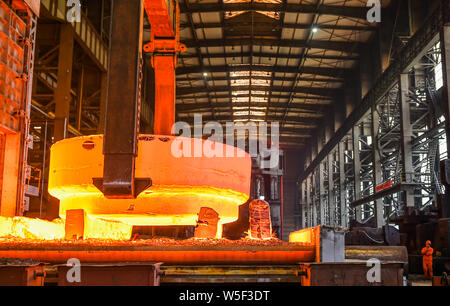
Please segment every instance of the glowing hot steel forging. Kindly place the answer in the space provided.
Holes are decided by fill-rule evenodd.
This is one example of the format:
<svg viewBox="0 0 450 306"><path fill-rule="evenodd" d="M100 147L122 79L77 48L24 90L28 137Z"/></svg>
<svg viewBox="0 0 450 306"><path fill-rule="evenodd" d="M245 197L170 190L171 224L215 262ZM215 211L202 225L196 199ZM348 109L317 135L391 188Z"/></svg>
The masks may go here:
<svg viewBox="0 0 450 306"><path fill-rule="evenodd" d="M237 148L205 140L166 136L140 135L138 145L138 155L136 159L136 177L152 177L153 185L143 192L135 199L108 199L93 185L93 178L101 177L103 173L103 135L67 139L54 144L51 149L49 193L60 200L60 216L64 219L67 210L84 209L88 216L111 221L118 221L131 225L196 225L200 208L207 207L214 209L219 215L219 225L236 221L238 217L238 207L249 199L251 168L251 158L249 154ZM224 156L231 151L233 157L206 157L204 153L200 158L194 154L194 147L200 142L201 148L223 146ZM185 151L190 144L193 154L181 156L172 152L178 146Z"/></svg>
<svg viewBox="0 0 450 306"><path fill-rule="evenodd" d="M35 240L61 240L65 238L65 219L56 219L50 222L45 220L35 218L19 217L8 218L0 216L0 238L9 238ZM131 238L132 228L130 225L120 222L113 222L89 216L85 222L85 226L86 230L83 238L88 239L128 240Z"/></svg>

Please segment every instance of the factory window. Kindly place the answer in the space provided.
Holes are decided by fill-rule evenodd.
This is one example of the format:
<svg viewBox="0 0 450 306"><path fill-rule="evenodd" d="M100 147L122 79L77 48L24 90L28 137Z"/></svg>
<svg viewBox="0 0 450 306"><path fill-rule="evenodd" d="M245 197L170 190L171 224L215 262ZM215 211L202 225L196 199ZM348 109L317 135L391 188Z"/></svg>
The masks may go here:
<svg viewBox="0 0 450 306"><path fill-rule="evenodd" d="M439 159L442 160L447 159L447 143L445 130L446 129L443 128L439 129L439 134L441 134L441 136L439 138ZM438 123L444 122L445 121L445 117L443 116L441 116L438 121Z"/></svg>
<svg viewBox="0 0 450 306"><path fill-rule="evenodd" d="M250 71L236 71L232 72L232 77L246 77L250 76ZM231 65L234 66L241 66L239 65Z"/></svg>
<svg viewBox="0 0 450 306"><path fill-rule="evenodd" d="M256 91L252 90L251 93L253 95L265 95L268 93L265 91Z"/></svg>
<svg viewBox="0 0 450 306"><path fill-rule="evenodd" d="M266 97L252 97L251 100L251 102L258 102L263 103L268 102L268 98Z"/></svg>
<svg viewBox="0 0 450 306"><path fill-rule="evenodd" d="M234 96L243 95L248 95L249 93L249 91L247 90L242 90L240 91L234 91L232 92Z"/></svg>
<svg viewBox="0 0 450 306"><path fill-rule="evenodd" d="M249 79L236 79L231 81L231 86L248 86L249 84Z"/></svg>
<svg viewBox="0 0 450 306"><path fill-rule="evenodd" d="M232 102L238 103L242 103L249 102L249 99L251 98L247 97L232 97Z"/></svg>
<svg viewBox="0 0 450 306"><path fill-rule="evenodd" d="M236 111L238 112L234 112L235 117L236 116L240 116L249 115L249 112L247 111Z"/></svg>
<svg viewBox="0 0 450 306"><path fill-rule="evenodd" d="M252 85L257 86L268 86L270 85L270 81L269 80L259 79L252 79Z"/></svg>
<svg viewBox="0 0 450 306"><path fill-rule="evenodd" d="M253 116L264 116L265 114L265 112L259 111L252 111L249 113Z"/></svg>
<svg viewBox="0 0 450 306"><path fill-rule="evenodd" d="M266 107L252 107L251 110L258 111L265 111L266 109Z"/></svg>
<svg viewBox="0 0 450 306"><path fill-rule="evenodd" d="M432 49L432 55L433 61L435 65L434 69L435 85L436 90L439 90L443 85L443 72L441 50L440 46L440 42L438 42Z"/></svg>
<svg viewBox="0 0 450 306"><path fill-rule="evenodd" d="M443 85L443 79L442 66L442 62L441 62L435 67L434 71L435 75L435 82L436 90L440 89Z"/></svg>

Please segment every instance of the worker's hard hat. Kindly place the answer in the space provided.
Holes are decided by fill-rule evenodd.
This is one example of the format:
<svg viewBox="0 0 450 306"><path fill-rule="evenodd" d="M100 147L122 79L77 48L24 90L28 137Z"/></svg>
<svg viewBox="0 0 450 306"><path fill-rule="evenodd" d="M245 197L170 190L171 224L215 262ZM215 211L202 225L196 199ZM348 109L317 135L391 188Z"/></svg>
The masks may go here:
<svg viewBox="0 0 450 306"><path fill-rule="evenodd" d="M429 240L427 240L426 243L426 245L431 245L431 241Z"/></svg>

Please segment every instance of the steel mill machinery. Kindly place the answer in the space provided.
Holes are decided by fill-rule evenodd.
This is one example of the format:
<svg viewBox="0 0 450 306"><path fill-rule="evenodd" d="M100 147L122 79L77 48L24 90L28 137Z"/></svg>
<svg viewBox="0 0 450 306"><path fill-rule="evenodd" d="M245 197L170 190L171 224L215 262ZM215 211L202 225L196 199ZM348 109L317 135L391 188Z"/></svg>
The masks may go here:
<svg viewBox="0 0 450 306"><path fill-rule="evenodd" d="M82 220L84 215L103 220L121 222L131 226L170 226L196 225L200 208L207 207L218 213L219 220L217 238L221 237L222 224L236 221L238 217L238 206L246 202L249 197L251 166L250 156L236 148L204 140L173 137L171 131L175 121L175 68L178 54L187 48L179 42L179 9L174 2L156 1L114 1L111 31L108 88L104 135L82 137L60 141L51 148L49 192L60 200L60 216L67 220L66 224L75 224L73 220ZM155 114L154 135L139 135L139 124L142 52L149 52L155 73ZM205 157L203 150L206 146L210 147L219 146L226 152L231 152L233 157L214 158ZM151 24L151 41L142 47L144 10ZM202 151L197 157L197 146ZM180 150L184 153L180 156L176 154ZM77 236L86 236L81 232Z"/></svg>
<svg viewBox="0 0 450 306"><path fill-rule="evenodd" d="M271 237L235 240L222 239L222 225L236 221L239 216L239 206L249 201L252 164L251 156L240 149L207 140L174 137L172 128L175 121L175 71L178 53L187 49L179 40L179 8L176 1L152 0L113 0L104 134L66 139L52 145L48 188L50 194L59 199L59 219L52 222L35 219L0 217L0 235L5 232L14 238L0 239L0 258L9 258L10 264L0 262L0 285L57 283L61 285L156 285L160 283L261 282L293 282L309 285L328 283L329 276L338 273L344 269L354 271L354 277L334 281L338 284L367 284L365 262L345 262L346 258L366 259L373 255L373 249L344 249L344 229L321 226L305 229L291 234L288 242ZM143 53L149 54L155 74L155 118L153 135L139 134L139 125ZM182 240L164 239L139 239L131 235L134 226L211 226L215 228L203 231L206 235ZM382 264L386 272L383 284L401 284L403 265L397 262ZM68 259L77 259L82 265L82 283L70 283L66 277ZM375 252L378 257L391 261L404 261L403 249L379 249ZM195 154L204 147L220 149L229 157L208 157ZM151 23L151 41L143 46L143 27L144 13ZM31 80L32 50L27 44L28 61L25 80ZM22 136L27 135L25 118L16 125L17 132L22 129ZM20 8L26 5L37 1L12 1ZM29 23L36 20L33 11L28 9ZM25 100L29 108L29 97L24 89ZM33 272L33 277L19 277Z"/></svg>

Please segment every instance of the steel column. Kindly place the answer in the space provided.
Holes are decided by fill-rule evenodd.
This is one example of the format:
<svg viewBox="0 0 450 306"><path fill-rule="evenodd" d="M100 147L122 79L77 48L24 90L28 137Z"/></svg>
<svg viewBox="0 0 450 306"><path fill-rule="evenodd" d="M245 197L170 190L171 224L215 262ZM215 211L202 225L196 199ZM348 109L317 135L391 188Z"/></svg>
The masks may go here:
<svg viewBox="0 0 450 306"><path fill-rule="evenodd" d="M77 96L78 94L77 101L77 119L76 123L77 129L79 132L81 130L82 114L83 108L84 88L85 69L84 64L81 64L81 71L79 76L78 85Z"/></svg>
<svg viewBox="0 0 450 306"><path fill-rule="evenodd" d="M54 93L55 107L56 105L55 113L54 140L57 141L67 138L67 130L69 122L71 95L72 69L73 63L74 41L74 32L71 24L62 24L60 27L60 39L59 54L58 67L57 86Z"/></svg>
<svg viewBox="0 0 450 306"><path fill-rule="evenodd" d="M329 225L335 226L336 203L334 199L333 186L334 186L333 173L334 173L333 168L333 154L329 154L328 157L328 201L329 221Z"/></svg>
<svg viewBox="0 0 450 306"><path fill-rule="evenodd" d="M381 158L379 150L378 145L377 135L379 127L379 115L375 106L373 106L371 110L371 128L372 144L373 166L373 192L375 192L377 185L381 184L383 179L382 175L381 166ZM375 224L377 228L383 227L384 223L384 207L383 200L384 199L380 198L374 201L374 210Z"/></svg>
<svg viewBox="0 0 450 306"><path fill-rule="evenodd" d="M344 144L341 140L338 145L339 167L339 187L340 221L340 226L347 226L347 210L346 199L345 192L346 194L345 183L345 149Z"/></svg>
<svg viewBox="0 0 450 306"><path fill-rule="evenodd" d="M361 195L361 181L360 177L361 169L360 155L359 144L359 140L361 132L360 130L359 123L353 127L352 132L352 143L353 157L354 179L354 196L355 200L360 199ZM362 220L362 209L359 205L359 207L355 208L355 217L356 221L361 222Z"/></svg>
<svg viewBox="0 0 450 306"><path fill-rule="evenodd" d="M307 209L308 205L306 193L307 193L307 185L306 180L302 182L301 187L302 192L301 195L301 207L300 207L302 219L301 217L301 228L306 228L307 226Z"/></svg>
<svg viewBox="0 0 450 306"><path fill-rule="evenodd" d="M440 41L442 57L442 67L444 87L444 94L443 92L444 100L443 104L444 108L444 113L446 118L445 123L446 121L446 126L447 152L450 152L450 25L444 25L441 31L440 36Z"/></svg>
<svg viewBox="0 0 450 306"><path fill-rule="evenodd" d="M325 197L324 196L324 163L320 163L319 167L317 181L318 179L318 196L319 202L318 200L319 210L319 220L320 224L325 224L326 222L326 206L324 202Z"/></svg>
<svg viewBox="0 0 450 306"><path fill-rule="evenodd" d="M307 216L306 223L306 227L312 227L312 210L311 191L311 175L306 178L306 206Z"/></svg>
<svg viewBox="0 0 450 306"><path fill-rule="evenodd" d="M412 134L412 127L410 114L409 97L409 74L401 74L399 82L400 96L400 111L401 137L402 159L402 166L403 174L402 172L401 182L405 182L408 183L412 182L412 178L413 172L411 140L413 135ZM404 191L405 205L407 207L414 207L414 196L413 191Z"/></svg>
<svg viewBox="0 0 450 306"><path fill-rule="evenodd" d="M99 134L103 134L104 133L105 123L106 107L107 91L107 73L102 73L101 76L100 100L100 115L99 124L97 128L97 130Z"/></svg>
<svg viewBox="0 0 450 306"><path fill-rule="evenodd" d="M312 220L312 226L317 226L318 224L318 200L320 203L320 199L319 188L318 179L319 175L318 174L318 170L316 170L312 177L314 188L313 186L312 205L312 214L311 212Z"/></svg>

